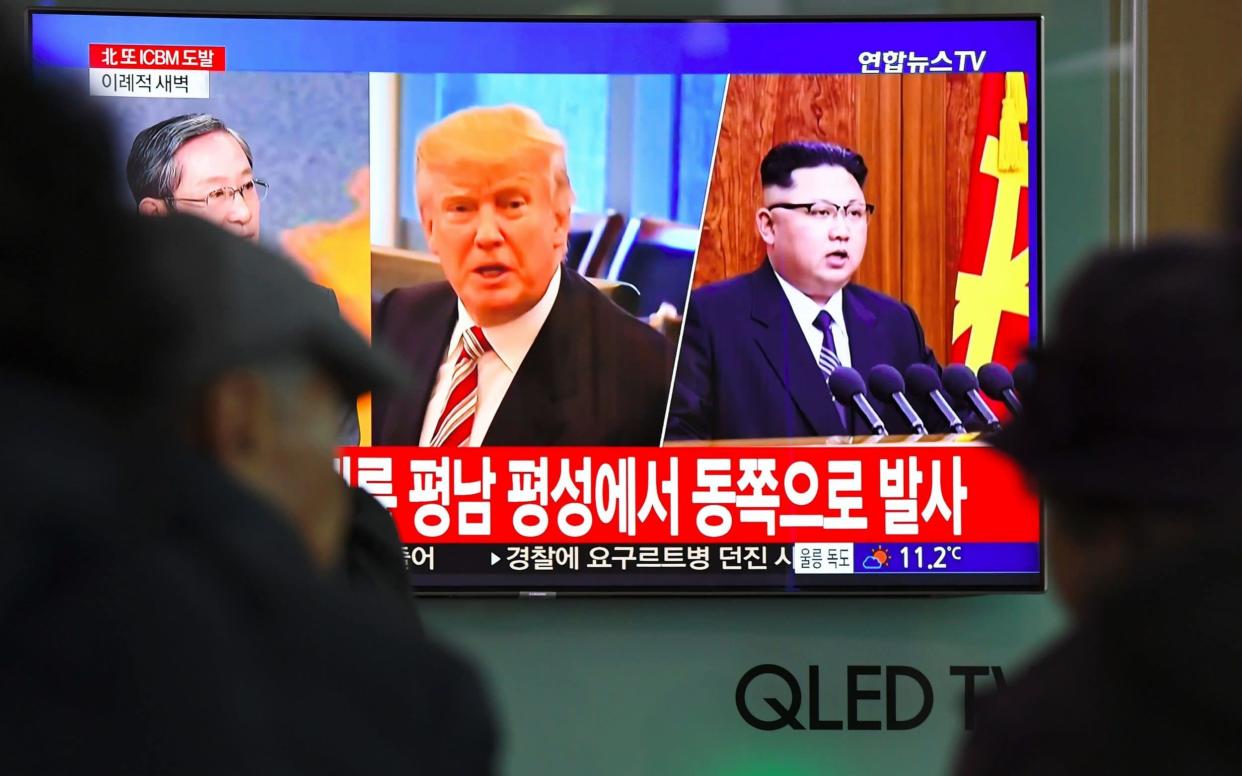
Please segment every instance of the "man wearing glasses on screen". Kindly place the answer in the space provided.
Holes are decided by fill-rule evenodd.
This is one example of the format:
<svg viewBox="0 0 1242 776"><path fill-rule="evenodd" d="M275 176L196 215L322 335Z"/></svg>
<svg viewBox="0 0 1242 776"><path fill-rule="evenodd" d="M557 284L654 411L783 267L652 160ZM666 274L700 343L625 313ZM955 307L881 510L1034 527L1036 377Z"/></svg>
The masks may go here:
<svg viewBox="0 0 1242 776"><path fill-rule="evenodd" d="M261 203L267 192L267 182L254 178L252 153L246 140L216 117L206 114L191 114L170 118L141 131L135 138L127 164L127 179L139 213L145 215L162 215L175 211L205 219L245 239L257 240L259 236Z"/></svg>
<svg viewBox="0 0 1242 776"><path fill-rule="evenodd" d="M794 141L774 146L761 162L762 203L754 217L767 257L755 271L699 288L690 297L668 423L666 439L724 439L810 437L871 433L859 417L834 401L826 380L837 367L852 367L865 377L875 365L888 364L901 371L917 362L939 369L914 311L904 303L852 282L866 249L870 217L875 209L862 191L868 171L860 154L840 146L816 141ZM905 428L903 419L885 417L888 428Z"/></svg>

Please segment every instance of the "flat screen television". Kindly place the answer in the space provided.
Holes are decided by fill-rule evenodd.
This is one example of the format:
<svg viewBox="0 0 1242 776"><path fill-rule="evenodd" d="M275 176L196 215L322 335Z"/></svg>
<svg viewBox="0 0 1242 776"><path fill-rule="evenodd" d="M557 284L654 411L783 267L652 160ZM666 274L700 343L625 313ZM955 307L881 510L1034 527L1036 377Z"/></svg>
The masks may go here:
<svg viewBox="0 0 1242 776"><path fill-rule="evenodd" d="M129 14L35 8L29 12L29 46L35 70L68 79L111 113L128 192L140 214L187 210L281 251L334 293L342 315L409 368L408 385L361 399L342 422L338 471L392 511L414 587L426 594L779 594L1037 591L1044 589L1041 506L1013 465L987 445L987 435L1020 408L1024 351L1039 339L1041 304L1041 20L1036 16L795 19L337 18Z"/></svg>

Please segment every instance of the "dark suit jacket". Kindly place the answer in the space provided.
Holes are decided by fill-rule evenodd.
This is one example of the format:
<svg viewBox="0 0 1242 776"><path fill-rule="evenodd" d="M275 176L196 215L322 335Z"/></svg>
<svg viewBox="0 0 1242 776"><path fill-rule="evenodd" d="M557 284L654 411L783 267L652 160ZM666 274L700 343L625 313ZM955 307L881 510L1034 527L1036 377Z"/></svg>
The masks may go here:
<svg viewBox="0 0 1242 776"><path fill-rule="evenodd" d="M849 413L850 428L845 428L827 386L770 263L766 261L753 272L698 289L691 295L683 330L682 345L668 423L667 439L728 439L817 436L871 433L856 411ZM910 306L854 283L844 287L843 309L852 365L865 378L874 365L889 364L901 371L916 361L938 367L916 316ZM873 401L891 433L905 433L909 428L896 410Z"/></svg>
<svg viewBox="0 0 1242 776"><path fill-rule="evenodd" d="M513 380L487 432L483 443L490 446L577 445L659 445L664 420L672 362L672 347L662 335L620 309L575 272L562 270L557 298L548 317ZM373 443L379 445L417 445L427 405L456 321L457 298L447 281L394 290L385 296L377 309L374 322L375 337L406 361L415 377L410 386L397 392L376 391L373 403Z"/></svg>

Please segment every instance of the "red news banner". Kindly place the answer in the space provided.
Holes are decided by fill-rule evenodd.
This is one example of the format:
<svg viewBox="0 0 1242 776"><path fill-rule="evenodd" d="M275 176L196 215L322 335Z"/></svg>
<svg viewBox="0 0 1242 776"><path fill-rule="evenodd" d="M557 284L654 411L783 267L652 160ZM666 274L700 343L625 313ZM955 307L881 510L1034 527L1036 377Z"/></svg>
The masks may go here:
<svg viewBox="0 0 1242 776"><path fill-rule="evenodd" d="M586 544L629 543L760 544L804 542L1038 542L1040 530L1039 504L1014 466L987 445L969 442L938 445L890 444L784 448L492 448L456 450L450 455L433 448L397 447L341 448L337 467L347 482L367 489L391 510L404 544Z"/></svg>
<svg viewBox="0 0 1242 776"><path fill-rule="evenodd" d="M89 67L93 69L190 70L225 71L225 46L182 46L115 44L89 44Z"/></svg>

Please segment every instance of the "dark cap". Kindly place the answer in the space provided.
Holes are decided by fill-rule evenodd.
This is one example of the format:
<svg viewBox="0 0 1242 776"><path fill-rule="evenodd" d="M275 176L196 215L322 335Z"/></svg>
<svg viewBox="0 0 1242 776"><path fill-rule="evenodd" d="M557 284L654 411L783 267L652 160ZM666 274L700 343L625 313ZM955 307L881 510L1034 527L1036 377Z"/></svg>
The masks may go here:
<svg viewBox="0 0 1242 776"><path fill-rule="evenodd" d="M1100 254L1093 258L1067 288L1046 347L1031 354L1035 378L1023 399L1024 413L991 440L994 445L1013 458L1046 494L1082 502L1137 507L1218 507L1242 496L1242 249L1233 241L1183 238Z"/></svg>
<svg viewBox="0 0 1242 776"><path fill-rule="evenodd" d="M168 368L169 379L183 386L196 386L229 369L300 358L321 369L349 397L403 382L406 375L392 357L371 347L360 333L342 319L331 291L312 283L290 260L254 243L244 241L200 219L172 215L165 218L141 218L139 239L151 259L155 276L181 314L183 347Z"/></svg>

